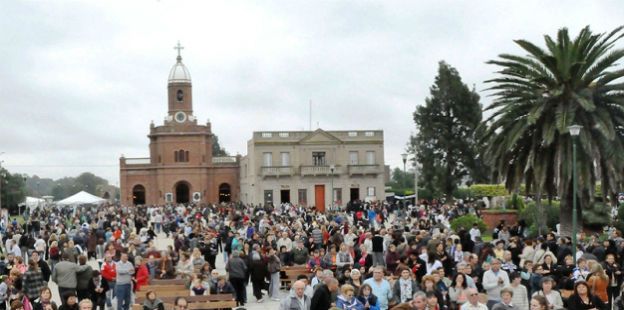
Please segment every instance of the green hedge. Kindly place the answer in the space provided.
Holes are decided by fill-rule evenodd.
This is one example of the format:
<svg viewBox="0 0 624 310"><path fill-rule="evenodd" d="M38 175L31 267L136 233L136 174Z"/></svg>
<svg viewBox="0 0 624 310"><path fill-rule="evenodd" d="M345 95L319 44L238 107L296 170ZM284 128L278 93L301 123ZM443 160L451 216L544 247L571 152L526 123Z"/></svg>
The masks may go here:
<svg viewBox="0 0 624 310"><path fill-rule="evenodd" d="M479 228L481 232L485 232L487 228L486 225L482 219L473 214L469 214L453 219L450 223L451 227L453 231L458 232L462 228L467 230L471 229L474 223L477 223Z"/></svg>
<svg viewBox="0 0 624 310"><path fill-rule="evenodd" d="M470 190L472 197L478 198L487 197L507 196L509 193L502 184L474 184L470 186Z"/></svg>

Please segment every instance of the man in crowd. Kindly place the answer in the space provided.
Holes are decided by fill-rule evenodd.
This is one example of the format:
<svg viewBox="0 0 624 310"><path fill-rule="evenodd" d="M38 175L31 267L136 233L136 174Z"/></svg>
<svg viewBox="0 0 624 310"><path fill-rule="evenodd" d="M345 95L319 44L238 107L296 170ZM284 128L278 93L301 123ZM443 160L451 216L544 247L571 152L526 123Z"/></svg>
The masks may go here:
<svg viewBox="0 0 624 310"><path fill-rule="evenodd" d="M128 261L128 254L124 252L121 254L120 261L116 263L116 276L115 293L117 300L117 310L129 310L131 306L130 304L132 295L132 278L135 272L134 265Z"/></svg>
<svg viewBox="0 0 624 310"><path fill-rule="evenodd" d="M75 263L70 261L70 256L67 252L62 255L62 261L56 264L52 272L51 279L53 281L57 284L58 288L59 296L65 296L69 293L76 294L77 282L77 273L81 272L90 267L87 265L80 266Z"/></svg>
<svg viewBox="0 0 624 310"><path fill-rule="evenodd" d="M292 284L292 291L290 295L281 302L279 310L311 310L311 298L304 294L306 285L302 280L298 280Z"/></svg>

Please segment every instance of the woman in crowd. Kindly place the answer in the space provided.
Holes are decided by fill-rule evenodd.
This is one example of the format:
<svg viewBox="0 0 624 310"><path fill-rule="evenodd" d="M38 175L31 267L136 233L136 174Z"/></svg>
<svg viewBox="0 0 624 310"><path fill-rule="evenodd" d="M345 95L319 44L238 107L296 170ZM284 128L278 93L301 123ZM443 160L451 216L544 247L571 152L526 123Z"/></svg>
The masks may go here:
<svg viewBox="0 0 624 310"><path fill-rule="evenodd" d="M355 297L354 289L350 284L346 284L341 287L341 294L337 296L336 305L337 309L352 310L363 310L364 308L363 304Z"/></svg>
<svg viewBox="0 0 624 310"><path fill-rule="evenodd" d="M363 306L363 309L368 310L380 310L379 301L377 297L372 293L372 289L370 285L368 284L363 284L360 289L359 293L357 297L360 302Z"/></svg>
<svg viewBox="0 0 624 310"><path fill-rule="evenodd" d="M550 310L551 308L546 298L542 296L533 296L530 302L530 310Z"/></svg>
<svg viewBox="0 0 624 310"><path fill-rule="evenodd" d="M453 280L449 289L449 297L451 304L451 309L459 309L467 300L467 290L468 286L463 273L457 273Z"/></svg>
<svg viewBox="0 0 624 310"><path fill-rule="evenodd" d="M591 271L591 275L587 281L591 294L597 296L610 310L610 304L607 291L609 283L609 279L603 268L601 264L598 263L593 265Z"/></svg>
<svg viewBox="0 0 624 310"><path fill-rule="evenodd" d="M150 290L145 295L145 299L143 303L143 310L164 310L164 303L159 299L157 297L155 292Z"/></svg>
<svg viewBox="0 0 624 310"><path fill-rule="evenodd" d="M533 296L543 296L548 300L548 304L551 305L551 310L560 310L564 309L563 301L559 292L553 289L555 283L553 279L549 277L544 277L541 282L541 289L533 294Z"/></svg>
<svg viewBox="0 0 624 310"><path fill-rule="evenodd" d="M568 309L581 310L599 310L608 309L599 297L593 294L591 294L589 285L584 281L580 281L575 283L573 295L568 299Z"/></svg>

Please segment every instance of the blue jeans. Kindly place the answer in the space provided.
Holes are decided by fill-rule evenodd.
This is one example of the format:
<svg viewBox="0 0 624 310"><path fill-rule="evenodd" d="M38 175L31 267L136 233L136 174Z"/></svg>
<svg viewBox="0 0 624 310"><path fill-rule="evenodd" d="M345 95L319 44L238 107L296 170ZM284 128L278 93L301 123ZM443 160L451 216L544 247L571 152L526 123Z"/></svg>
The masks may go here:
<svg viewBox="0 0 624 310"><path fill-rule="evenodd" d="M131 284L117 284L115 287L115 293L117 300L117 310L129 310L131 305L131 299L132 293L131 288Z"/></svg>

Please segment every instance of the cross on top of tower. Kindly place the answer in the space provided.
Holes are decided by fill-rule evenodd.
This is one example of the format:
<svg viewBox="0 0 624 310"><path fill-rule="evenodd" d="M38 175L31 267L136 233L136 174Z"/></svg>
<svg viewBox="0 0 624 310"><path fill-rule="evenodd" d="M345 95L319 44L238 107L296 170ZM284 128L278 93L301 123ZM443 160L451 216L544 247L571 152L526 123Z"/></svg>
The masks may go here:
<svg viewBox="0 0 624 310"><path fill-rule="evenodd" d="M176 46L174 46L174 49L177 49L178 53L177 59L180 60L181 60L181 50L185 48L182 46L181 45L179 40Z"/></svg>

